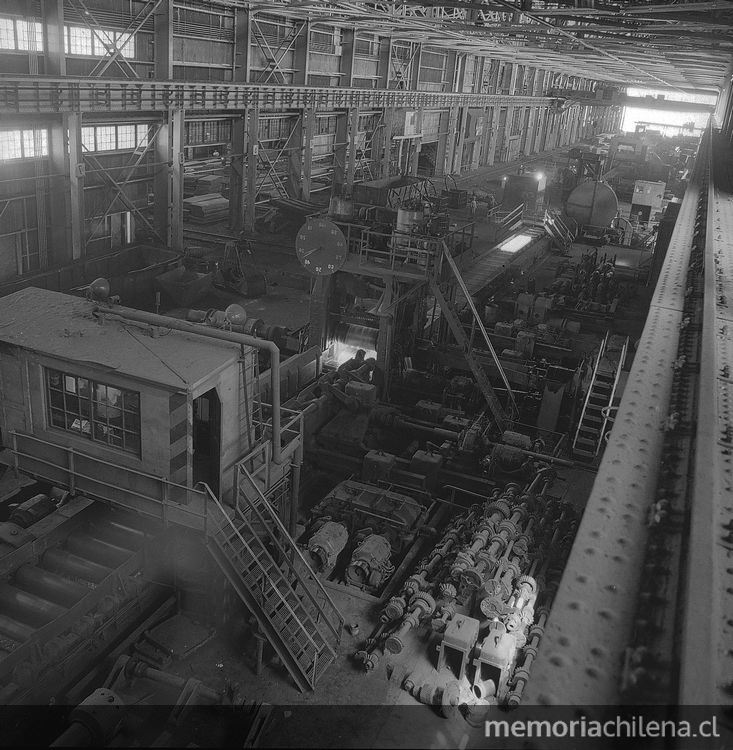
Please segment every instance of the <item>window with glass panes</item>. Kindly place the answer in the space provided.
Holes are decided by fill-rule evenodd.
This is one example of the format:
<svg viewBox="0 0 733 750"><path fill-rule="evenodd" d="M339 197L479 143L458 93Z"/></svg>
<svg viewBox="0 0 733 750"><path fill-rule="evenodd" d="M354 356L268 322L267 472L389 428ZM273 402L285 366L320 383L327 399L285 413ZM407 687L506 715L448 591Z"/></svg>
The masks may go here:
<svg viewBox="0 0 733 750"><path fill-rule="evenodd" d="M91 56L104 57L113 53L118 50L124 58L135 58L135 36L129 32L123 32L101 29L93 29L89 27L65 26L65 54L75 56Z"/></svg>
<svg viewBox="0 0 733 750"><path fill-rule="evenodd" d="M106 384L87 378L47 368L47 399L49 424L53 427L65 430L94 441L138 455L141 447L140 408L140 393Z"/></svg>
<svg viewBox="0 0 733 750"><path fill-rule="evenodd" d="M37 51L43 51L43 32L42 23L20 18L0 17L0 50Z"/></svg>

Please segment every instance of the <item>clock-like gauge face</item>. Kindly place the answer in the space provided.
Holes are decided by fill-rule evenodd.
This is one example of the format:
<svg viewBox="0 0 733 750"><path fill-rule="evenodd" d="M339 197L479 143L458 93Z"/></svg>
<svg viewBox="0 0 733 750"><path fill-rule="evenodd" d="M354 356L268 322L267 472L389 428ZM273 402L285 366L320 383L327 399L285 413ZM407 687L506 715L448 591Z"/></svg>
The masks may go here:
<svg viewBox="0 0 733 750"><path fill-rule="evenodd" d="M344 236L340 229L332 222L325 219L315 218L307 221L300 229L296 238L296 252L299 261L304 268L314 275L320 276L333 274L343 266L347 255L347 244Z"/></svg>

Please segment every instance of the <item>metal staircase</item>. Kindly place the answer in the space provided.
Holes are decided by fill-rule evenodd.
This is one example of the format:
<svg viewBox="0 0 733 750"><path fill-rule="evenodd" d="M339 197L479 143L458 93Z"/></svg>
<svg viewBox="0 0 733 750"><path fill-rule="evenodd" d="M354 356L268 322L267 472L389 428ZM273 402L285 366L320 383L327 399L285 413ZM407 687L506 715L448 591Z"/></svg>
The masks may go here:
<svg viewBox="0 0 733 750"><path fill-rule="evenodd" d="M613 361L609 356L608 346L609 334L607 333L603 341L596 359L594 369L573 443L572 448L574 455L587 460L592 460L598 455L610 420L610 408L613 404L628 346L627 337L619 353L617 361Z"/></svg>
<svg viewBox="0 0 733 750"><path fill-rule="evenodd" d="M240 463L238 473L237 509L225 509L215 497L209 505L207 545L213 557L253 616L301 691L312 689L336 657L344 623L343 618L255 481Z"/></svg>
<svg viewBox="0 0 733 750"><path fill-rule="evenodd" d="M563 221L560 216L545 209L543 224L546 232L563 250L567 250L575 238L573 234Z"/></svg>

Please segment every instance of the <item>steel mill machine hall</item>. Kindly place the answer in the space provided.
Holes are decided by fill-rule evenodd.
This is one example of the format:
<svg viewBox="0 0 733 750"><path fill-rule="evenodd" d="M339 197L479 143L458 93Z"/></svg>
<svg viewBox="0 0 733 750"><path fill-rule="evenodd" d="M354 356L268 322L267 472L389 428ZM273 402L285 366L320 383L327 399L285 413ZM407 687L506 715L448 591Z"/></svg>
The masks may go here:
<svg viewBox="0 0 733 750"><path fill-rule="evenodd" d="M643 745L678 750L733 747L733 4L719 0L398 0L394 2L263 0L6 0L0 4L0 746L8 747L602 748L613 741L587 728L628 720L615 742L641 742L643 721L694 728ZM542 721L555 733L528 735L525 720Z"/></svg>

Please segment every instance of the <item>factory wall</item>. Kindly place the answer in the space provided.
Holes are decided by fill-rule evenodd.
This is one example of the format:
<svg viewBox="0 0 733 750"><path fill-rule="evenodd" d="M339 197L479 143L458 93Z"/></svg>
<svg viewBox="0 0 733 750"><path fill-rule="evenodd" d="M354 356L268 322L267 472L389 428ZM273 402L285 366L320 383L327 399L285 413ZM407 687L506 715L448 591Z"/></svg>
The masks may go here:
<svg viewBox="0 0 733 750"><path fill-rule="evenodd" d="M229 224L234 230L255 225L255 207L279 197L326 203L331 190L348 193L355 183L406 173L430 177L463 172L566 144L571 131L576 138L610 129L612 108L585 103L558 114L544 97L551 87L567 90L592 90L594 81L481 56L435 48L408 40L297 20L213 2L206 6L163 0L149 16L150 5L137 0L87 0L85 15L69 0L8 0L0 9L0 66L4 73L143 81L229 82L279 86L350 87L378 91L460 92L491 95L536 96L538 101L473 107L449 105L440 109L390 107L305 109L272 105L253 110L177 111L163 101L150 113L109 101L103 86L95 112L67 111L31 118L4 117L0 129L0 161L9 176L0 188L0 199L13 198L7 209L0 206L0 281L56 267L143 241L183 250L182 222L185 178L208 177L230 202ZM406 116L414 112L414 133L405 133ZM401 149L395 136L409 136Z"/></svg>

